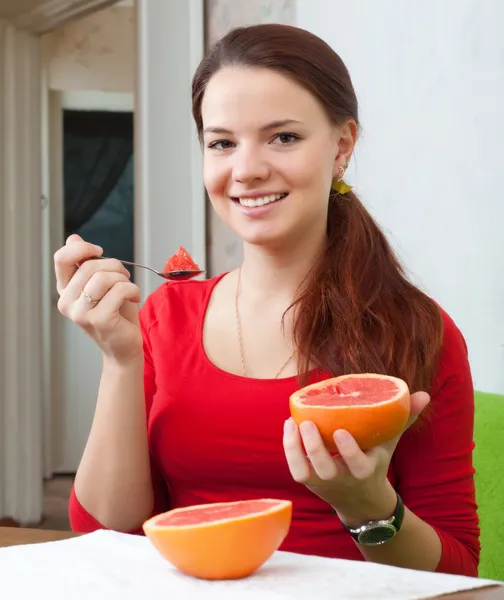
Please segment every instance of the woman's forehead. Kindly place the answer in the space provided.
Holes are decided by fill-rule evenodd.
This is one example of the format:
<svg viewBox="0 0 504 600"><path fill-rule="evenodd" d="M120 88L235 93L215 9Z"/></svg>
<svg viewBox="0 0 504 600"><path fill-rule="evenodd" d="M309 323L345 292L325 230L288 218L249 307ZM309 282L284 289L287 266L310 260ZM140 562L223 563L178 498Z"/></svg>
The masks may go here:
<svg viewBox="0 0 504 600"><path fill-rule="evenodd" d="M245 122L254 123L256 127L263 128L269 124L278 121L296 121L301 124L323 117L323 112L312 94L291 78L269 69L228 67L220 70L209 81L202 101L202 113L204 128L229 128L234 123L234 127Z"/></svg>

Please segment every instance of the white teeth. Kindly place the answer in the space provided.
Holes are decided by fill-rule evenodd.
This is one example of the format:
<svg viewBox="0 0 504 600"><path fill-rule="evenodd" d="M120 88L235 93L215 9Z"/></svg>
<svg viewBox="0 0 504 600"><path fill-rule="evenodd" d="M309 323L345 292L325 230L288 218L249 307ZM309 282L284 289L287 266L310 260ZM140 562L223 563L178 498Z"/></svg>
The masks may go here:
<svg viewBox="0 0 504 600"><path fill-rule="evenodd" d="M266 204L271 203L284 197L287 194L273 194L265 196L254 198L255 199L249 198L238 198L239 201L242 206L251 207L257 207L262 206Z"/></svg>

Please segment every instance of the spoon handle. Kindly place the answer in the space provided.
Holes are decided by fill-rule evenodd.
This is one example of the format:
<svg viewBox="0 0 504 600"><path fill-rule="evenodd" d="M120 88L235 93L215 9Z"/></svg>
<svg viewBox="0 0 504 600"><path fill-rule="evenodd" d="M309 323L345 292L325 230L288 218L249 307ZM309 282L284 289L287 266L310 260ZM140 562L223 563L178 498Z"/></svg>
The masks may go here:
<svg viewBox="0 0 504 600"><path fill-rule="evenodd" d="M146 269L162 277L162 273L150 267L141 264L128 261L120 259L116 259L118 260L123 264L142 268ZM99 257L104 259L108 257L103 256Z"/></svg>

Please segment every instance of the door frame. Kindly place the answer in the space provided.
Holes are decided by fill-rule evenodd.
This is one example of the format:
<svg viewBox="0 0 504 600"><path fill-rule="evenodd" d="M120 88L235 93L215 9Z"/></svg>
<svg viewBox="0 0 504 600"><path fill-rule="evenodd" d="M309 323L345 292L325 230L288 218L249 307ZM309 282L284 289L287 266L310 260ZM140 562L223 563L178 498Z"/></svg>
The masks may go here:
<svg viewBox="0 0 504 600"><path fill-rule="evenodd" d="M73 325L63 320L57 308L58 296L55 285L55 278L52 269L53 255L65 242L64 238L63 143L63 118L65 110L104 110L134 112L134 93L82 92L64 92L50 89L45 80L43 98L43 130L42 141L45 148L43 155L43 198L50 198L50 202L45 201L42 216L44 255L43 301L44 321L44 342L45 350L43 358L44 390L45 405L44 412L44 474L46 478L56 474L74 473L75 469L75 454L71 449L72 441L79 438L66 430L68 421L65 417L68 408L62 376L68 362L65 356L66 341L69 333L67 328ZM47 75L47 69L43 68L44 79ZM47 60L42 65L47 66Z"/></svg>
<svg viewBox="0 0 504 600"><path fill-rule="evenodd" d="M135 0L137 45L136 86L134 91L135 153L135 259L146 264L158 264L163 255L166 259L171 246L150 233L163 212L174 214L186 224L185 239L178 239L179 232L175 218L169 228L175 244L190 244L190 250L202 269L206 269L206 205L202 174L202 156L194 125L190 116L190 82L195 69L204 52L204 0L191 0L181 3L162 0ZM69 471L63 452L65 402L60 384L59 367L65 363L62 355L64 351L62 319L57 310L57 298L52 261L54 253L63 243L63 138L62 125L63 95L49 86L47 50L42 43L42 139L41 158L43 170L43 195L47 199L43 217L43 274L42 304L44 315L43 345L45 350L43 359L44 417L44 475L49 478L55 471ZM168 127L164 114L156 109L161 105L168 106L175 106L169 117L177 123L179 135L189 140L182 164L167 162L162 169L152 169L150 157L167 149L159 146L159 128ZM163 181L181 181L181 176L189 190L185 203L177 193L172 207L162 190ZM152 64L161 60L152 54L159 51L164 56L184 56L189 58L182 66L176 61L166 61L161 77L166 85L159 87L159 74L153 74ZM134 274L144 299L159 284L143 270L138 269ZM109 0L74 1L67 4L78 4L84 9L80 17L93 11L91 7L101 5L96 10L117 3ZM187 34L175 38L158 29L152 30L152 23L157 24L164 18L169 26ZM183 104L174 95L180 89L185 90ZM85 3L90 10L84 11Z"/></svg>

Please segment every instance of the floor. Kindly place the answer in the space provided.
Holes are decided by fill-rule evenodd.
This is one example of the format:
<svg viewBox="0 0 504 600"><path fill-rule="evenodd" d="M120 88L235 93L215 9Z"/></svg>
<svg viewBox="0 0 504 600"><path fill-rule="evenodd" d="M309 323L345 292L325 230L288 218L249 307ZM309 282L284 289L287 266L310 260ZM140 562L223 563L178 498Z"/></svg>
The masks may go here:
<svg viewBox="0 0 504 600"><path fill-rule="evenodd" d="M63 530L70 530L70 526L68 518L68 500L73 480L73 476L57 476L46 482L44 488L44 505L42 522L34 526L42 529Z"/></svg>

